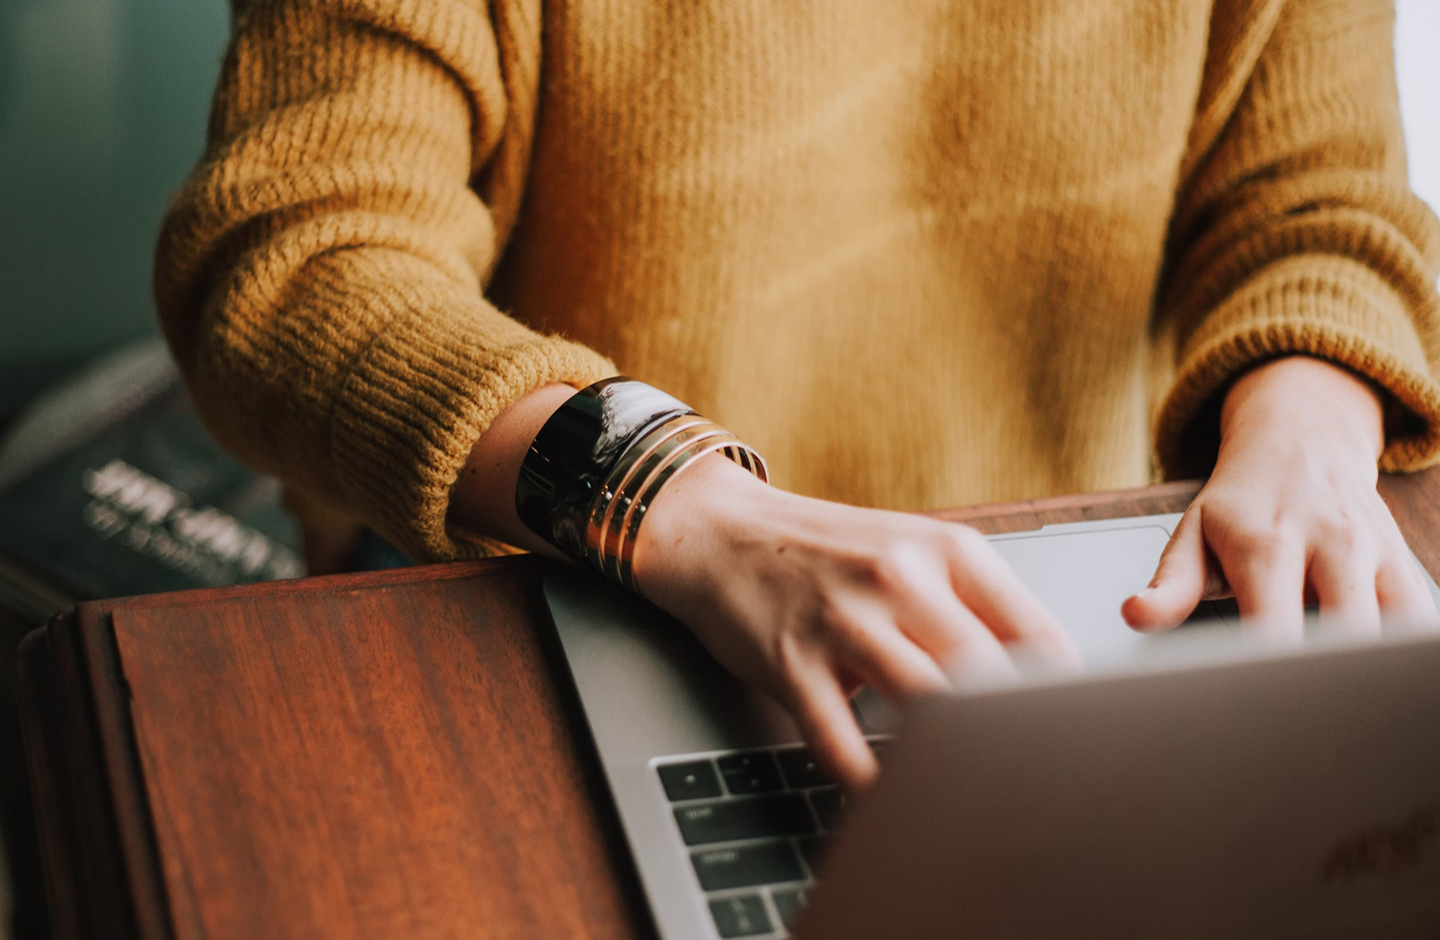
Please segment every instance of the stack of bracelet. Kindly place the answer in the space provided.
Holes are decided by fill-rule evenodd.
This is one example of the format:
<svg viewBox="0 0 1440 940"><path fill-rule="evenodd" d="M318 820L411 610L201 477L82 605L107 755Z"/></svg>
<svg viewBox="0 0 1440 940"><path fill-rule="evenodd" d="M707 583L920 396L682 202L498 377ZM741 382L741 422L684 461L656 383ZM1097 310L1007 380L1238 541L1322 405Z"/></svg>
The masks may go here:
<svg viewBox="0 0 1440 940"><path fill-rule="evenodd" d="M769 477L763 459L730 433L699 416L678 401L636 380L618 377L596 383L569 399L547 422L532 443L521 469L516 494L517 514L530 529L573 559L590 563L605 576L631 590L638 590L633 571L634 550L647 510L663 486L697 458L718 451L763 481Z"/></svg>

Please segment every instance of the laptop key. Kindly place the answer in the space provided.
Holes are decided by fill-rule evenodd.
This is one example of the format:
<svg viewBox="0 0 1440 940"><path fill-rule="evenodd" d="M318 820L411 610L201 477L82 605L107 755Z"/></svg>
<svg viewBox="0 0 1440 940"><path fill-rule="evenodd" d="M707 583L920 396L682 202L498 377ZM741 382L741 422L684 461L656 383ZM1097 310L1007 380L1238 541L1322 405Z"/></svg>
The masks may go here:
<svg viewBox="0 0 1440 940"><path fill-rule="evenodd" d="M842 791L834 787L828 787L810 791L809 795L817 817L824 828L830 831L838 828L842 820L845 804L845 798Z"/></svg>
<svg viewBox="0 0 1440 940"><path fill-rule="evenodd" d="M711 760L702 760L690 762L662 765L656 768L667 796L671 802L694 799L719 797L722 793L720 784Z"/></svg>
<svg viewBox="0 0 1440 940"><path fill-rule="evenodd" d="M782 790L782 783L773 757L766 751L758 751L730 755L718 758L716 762L730 792L736 795L742 795Z"/></svg>
<svg viewBox="0 0 1440 940"><path fill-rule="evenodd" d="M784 889L773 891L772 898L774 905L785 930L793 933L797 926L805 903L805 892L801 889Z"/></svg>
<svg viewBox="0 0 1440 940"><path fill-rule="evenodd" d="M776 754L786 781L792 789L806 789L815 787L833 785L834 781L822 769L807 747L780 750Z"/></svg>
<svg viewBox="0 0 1440 940"><path fill-rule="evenodd" d="M812 833L816 828L803 796L797 793L784 793L773 795L690 805L674 809L674 816L686 845L695 845L767 837L780 837Z"/></svg>
<svg viewBox="0 0 1440 940"><path fill-rule="evenodd" d="M698 878L705 891L713 891L803 880L804 876L797 858L789 842L776 842L731 848L692 852L691 859Z"/></svg>
<svg viewBox="0 0 1440 940"><path fill-rule="evenodd" d="M712 900L709 905L719 935L723 938L739 937L770 933L772 926L761 897L752 894Z"/></svg>

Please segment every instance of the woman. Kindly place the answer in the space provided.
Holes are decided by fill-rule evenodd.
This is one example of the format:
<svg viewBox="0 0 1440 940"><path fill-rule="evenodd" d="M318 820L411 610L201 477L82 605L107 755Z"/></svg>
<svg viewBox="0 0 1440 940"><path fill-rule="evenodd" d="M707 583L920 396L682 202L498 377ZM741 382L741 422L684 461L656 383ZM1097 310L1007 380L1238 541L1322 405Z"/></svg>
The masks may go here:
<svg viewBox="0 0 1440 940"><path fill-rule="evenodd" d="M1233 592L1243 613L1274 630L1296 631L1307 595L1338 622L1373 630L1381 613L1435 614L1375 485L1377 471L1421 468L1437 456L1440 236L1434 215L1407 190L1391 57L1392 9L1382 0L1218 0L1180 4L1015 2L876 5L854 1L540 5L532 0L258 0L240 5L212 119L209 151L165 221L155 287L164 327L204 415L228 446L314 501L368 522L418 558L459 559L510 545L557 554L551 502L523 522L515 501L527 449L580 389L620 370L675 395L769 458L773 487L717 453L695 459L656 492L632 541L633 584L691 627L721 661L786 703L824 762L852 786L876 772L845 699L863 681L896 698L944 687L948 670L1007 669L1007 648L1022 642L1063 660L1073 655L1062 629L973 531L891 511L1142 484L1153 476L1211 472L1146 590L1126 603L1125 618L1142 630L1175 625L1203 598Z"/></svg>

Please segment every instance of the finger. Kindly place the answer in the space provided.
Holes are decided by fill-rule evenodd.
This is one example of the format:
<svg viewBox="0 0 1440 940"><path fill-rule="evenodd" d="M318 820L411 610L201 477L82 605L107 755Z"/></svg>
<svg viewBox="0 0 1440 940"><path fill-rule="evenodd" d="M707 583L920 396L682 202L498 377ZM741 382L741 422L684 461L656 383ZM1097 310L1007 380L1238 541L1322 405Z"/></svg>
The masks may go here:
<svg viewBox="0 0 1440 940"><path fill-rule="evenodd" d="M1010 655L991 630L971 611L951 595L948 603L938 603L929 613L930 619L915 618L906 622L910 630L931 635L929 652L948 678L953 687L964 689L1012 681L1018 677L1018 671Z"/></svg>
<svg viewBox="0 0 1440 940"><path fill-rule="evenodd" d="M890 621L877 618L870 623L854 626L843 634L839 641L838 655L848 669L854 672L888 699L899 702L918 695L939 693L950 690L950 684L937 661Z"/></svg>
<svg viewBox="0 0 1440 940"><path fill-rule="evenodd" d="M1410 551L1404 536L1385 502L1377 496L1371 504L1376 525L1382 534L1379 565L1376 573L1375 589L1382 616L1403 626L1436 624L1440 618L1429 582L1420 564Z"/></svg>
<svg viewBox="0 0 1440 940"><path fill-rule="evenodd" d="M878 764L856 721L847 697L843 692L836 677L820 663L798 677L788 696L787 706L795 720L803 737L819 761L843 787L851 791L863 789L873 781L878 771Z"/></svg>
<svg viewBox="0 0 1440 940"><path fill-rule="evenodd" d="M1026 653L1066 667L1079 667L1082 662L1078 649L1068 632L993 547L973 530L961 529L955 540L950 569L953 589L960 607L969 611L988 632L1003 643L1022 646Z"/></svg>
<svg viewBox="0 0 1440 940"><path fill-rule="evenodd" d="M1219 577L1205 544L1200 507L1195 506L1183 516L1162 553L1155 573L1148 587L1125 601L1121 608L1122 616L1133 629L1144 631L1171 629L1189 617L1202 599L1223 593L1223 579Z"/></svg>
<svg viewBox="0 0 1440 940"><path fill-rule="evenodd" d="M1374 551L1365 545L1353 542L1320 546L1312 554L1308 577L1319 607L1321 627L1327 631L1358 635L1378 635L1380 627L1380 611L1377 595L1377 565Z"/></svg>
<svg viewBox="0 0 1440 940"><path fill-rule="evenodd" d="M1218 555L1218 561L1234 593L1241 618L1249 627L1293 638L1303 635L1304 609L1305 559L1301 540L1271 531L1234 536L1228 540L1225 553Z"/></svg>
<svg viewBox="0 0 1440 940"><path fill-rule="evenodd" d="M1389 551L1379 566L1375 579L1375 591L1382 616L1404 623L1425 623L1440 619L1433 597L1417 564L1405 548Z"/></svg>
<svg viewBox="0 0 1440 940"><path fill-rule="evenodd" d="M981 678L988 673L998 676L1012 676L1014 669L1009 656L993 632L955 596L948 583L913 584L899 603L897 613L900 630L947 675L965 674L973 679Z"/></svg>

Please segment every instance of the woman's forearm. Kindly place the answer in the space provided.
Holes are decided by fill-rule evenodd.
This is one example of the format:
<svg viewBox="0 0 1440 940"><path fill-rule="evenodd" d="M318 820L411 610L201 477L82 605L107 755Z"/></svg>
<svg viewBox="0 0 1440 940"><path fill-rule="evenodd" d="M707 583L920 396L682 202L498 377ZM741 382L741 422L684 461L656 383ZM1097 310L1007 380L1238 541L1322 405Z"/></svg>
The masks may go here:
<svg viewBox="0 0 1440 940"><path fill-rule="evenodd" d="M895 700L949 688L948 675L992 679L1014 675L1006 650L1016 644L1071 668L1079 659L1067 634L982 536L972 530L919 517L835 504L775 490L717 452L689 461L649 503L634 539L634 570L640 593L690 627L719 662L760 687L789 709L820 760L845 786L858 787L874 777L878 766L847 702L859 684L869 684ZM516 483L533 441L557 410L577 392L568 386L551 384L532 391L498 415L473 448L450 495L449 522L558 559L562 554L523 524L516 507Z"/></svg>

